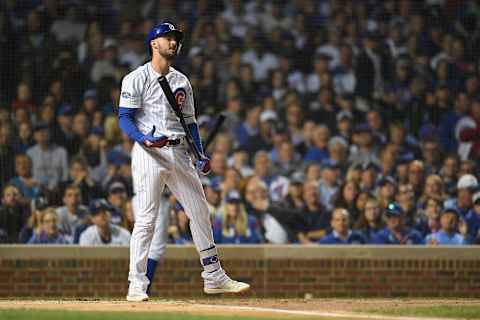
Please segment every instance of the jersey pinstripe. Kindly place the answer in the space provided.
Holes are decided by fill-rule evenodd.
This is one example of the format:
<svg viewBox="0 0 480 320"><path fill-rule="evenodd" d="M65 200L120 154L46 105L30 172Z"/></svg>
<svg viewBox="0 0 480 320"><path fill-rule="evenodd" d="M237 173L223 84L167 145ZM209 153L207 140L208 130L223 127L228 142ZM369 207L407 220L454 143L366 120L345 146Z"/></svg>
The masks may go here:
<svg viewBox="0 0 480 320"><path fill-rule="evenodd" d="M153 126L157 127L154 136L167 136L172 139L183 137L185 134L181 125L160 86L158 79L161 75L154 70L150 61L125 76L122 82L119 107L139 109L135 117L135 124L141 133L146 134L152 130ZM166 77L181 109L187 124L195 122L195 115L193 91L190 82L186 76L171 66L169 72Z"/></svg>

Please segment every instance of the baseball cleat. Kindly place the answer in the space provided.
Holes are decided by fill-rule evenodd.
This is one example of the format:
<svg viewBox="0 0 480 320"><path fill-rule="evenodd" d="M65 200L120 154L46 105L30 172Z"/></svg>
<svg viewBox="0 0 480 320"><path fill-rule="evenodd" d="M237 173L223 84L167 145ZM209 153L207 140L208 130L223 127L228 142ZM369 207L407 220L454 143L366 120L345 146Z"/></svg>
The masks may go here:
<svg viewBox="0 0 480 320"><path fill-rule="evenodd" d="M126 296L126 300L130 302L139 302L148 301L149 297L146 293L138 289L129 289L128 295Z"/></svg>
<svg viewBox="0 0 480 320"><path fill-rule="evenodd" d="M207 287L204 287L204 292L207 294L232 293L239 293L247 291L250 287L250 285L246 283L241 282L230 279L229 279L224 283L216 287L211 288Z"/></svg>

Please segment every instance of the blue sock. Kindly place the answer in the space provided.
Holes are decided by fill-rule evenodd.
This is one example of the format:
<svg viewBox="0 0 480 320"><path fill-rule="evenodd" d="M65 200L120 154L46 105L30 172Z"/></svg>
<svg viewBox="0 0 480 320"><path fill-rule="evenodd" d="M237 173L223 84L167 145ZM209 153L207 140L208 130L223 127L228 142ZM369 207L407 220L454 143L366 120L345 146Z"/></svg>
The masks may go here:
<svg viewBox="0 0 480 320"><path fill-rule="evenodd" d="M147 261L147 268L146 275L150 282L147 288L147 294L151 293L150 292L151 285L152 285L155 272L158 262L157 260L151 259L149 258Z"/></svg>

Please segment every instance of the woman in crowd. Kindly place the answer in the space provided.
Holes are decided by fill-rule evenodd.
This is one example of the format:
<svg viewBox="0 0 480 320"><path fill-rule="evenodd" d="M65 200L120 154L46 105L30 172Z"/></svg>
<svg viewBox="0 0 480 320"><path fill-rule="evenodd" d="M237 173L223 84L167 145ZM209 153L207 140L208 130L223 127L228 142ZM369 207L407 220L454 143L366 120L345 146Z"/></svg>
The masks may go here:
<svg viewBox="0 0 480 320"><path fill-rule="evenodd" d="M352 222L356 221L359 215L356 205L356 200L359 193L359 188L357 184L353 181L347 181L340 186L338 193L334 196L333 201L333 207L340 208L345 208L349 212L350 216L350 221Z"/></svg>
<svg viewBox="0 0 480 320"><path fill-rule="evenodd" d="M68 244L68 242L63 235L59 232L57 224L58 220L56 212L53 208L47 208L41 217L41 225L39 233L34 233L27 243L30 244Z"/></svg>
<svg viewBox="0 0 480 320"><path fill-rule="evenodd" d="M244 206L241 202L241 196L237 191L233 190L227 194L223 208L221 210L221 217L216 218L213 223L213 230L214 238L216 243L238 243L246 244L261 243L261 236L260 227L255 218L248 215Z"/></svg>
<svg viewBox="0 0 480 320"><path fill-rule="evenodd" d="M382 209L380 208L378 200L375 197L371 196L367 199L364 210L362 211L358 220L354 225L354 229L362 232L369 243L372 239L372 236L380 230L384 228L384 222L381 215Z"/></svg>

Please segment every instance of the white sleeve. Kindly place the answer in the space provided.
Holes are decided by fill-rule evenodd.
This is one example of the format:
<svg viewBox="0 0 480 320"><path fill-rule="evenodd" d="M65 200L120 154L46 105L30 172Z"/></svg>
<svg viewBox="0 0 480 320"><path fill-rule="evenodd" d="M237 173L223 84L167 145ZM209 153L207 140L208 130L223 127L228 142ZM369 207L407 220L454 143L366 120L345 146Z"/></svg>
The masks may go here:
<svg viewBox="0 0 480 320"><path fill-rule="evenodd" d="M79 240L79 245L84 246L89 245L89 242L88 244L86 235L85 231L87 230L83 231L80 235Z"/></svg>
<svg viewBox="0 0 480 320"><path fill-rule="evenodd" d="M141 108L141 99L142 89L143 85L141 77L130 74L122 79L122 84L119 105L120 107L131 108Z"/></svg>
<svg viewBox="0 0 480 320"><path fill-rule="evenodd" d="M195 115L194 99L192 86L191 85L189 81L187 81L186 96L185 101L183 105L182 111L185 121L186 125L196 122Z"/></svg>
<svg viewBox="0 0 480 320"><path fill-rule="evenodd" d="M88 246L95 245L94 237L93 239L94 234L91 229L91 227L89 227L83 231L80 236L79 241L79 245L84 246Z"/></svg>

